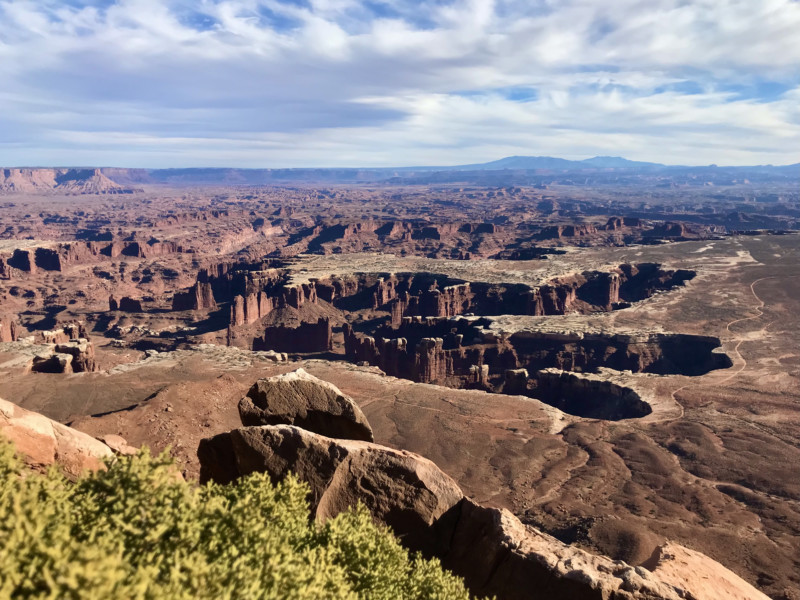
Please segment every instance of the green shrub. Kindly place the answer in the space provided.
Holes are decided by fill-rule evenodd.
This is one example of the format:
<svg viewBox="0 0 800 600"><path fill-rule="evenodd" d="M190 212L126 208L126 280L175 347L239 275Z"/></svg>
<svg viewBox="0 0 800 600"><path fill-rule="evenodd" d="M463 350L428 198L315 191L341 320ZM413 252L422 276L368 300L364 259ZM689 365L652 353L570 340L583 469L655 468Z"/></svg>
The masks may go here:
<svg viewBox="0 0 800 600"><path fill-rule="evenodd" d="M45 474L28 473L16 458L10 445L0 440L0 598L119 599L371 598L378 599L419 598L454 599L469 598L462 582L433 561L409 556L387 529L374 525L365 509L359 507L320 526L309 522L308 488L291 477L274 487L265 474L254 474L229 486L197 486L177 479L166 455L151 457L146 450L136 456L112 460L107 470L88 474L71 484L54 467Z"/></svg>

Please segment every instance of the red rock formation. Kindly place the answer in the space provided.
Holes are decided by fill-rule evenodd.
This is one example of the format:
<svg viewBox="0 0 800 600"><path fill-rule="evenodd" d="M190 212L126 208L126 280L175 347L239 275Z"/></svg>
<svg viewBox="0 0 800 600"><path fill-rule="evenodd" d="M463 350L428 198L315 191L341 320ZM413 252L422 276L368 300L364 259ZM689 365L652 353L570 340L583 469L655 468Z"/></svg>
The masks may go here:
<svg viewBox="0 0 800 600"><path fill-rule="evenodd" d="M8 264L4 258L0 257L0 279L11 279L12 275L12 267Z"/></svg>
<svg viewBox="0 0 800 600"><path fill-rule="evenodd" d="M561 239L565 237L581 237L597 233L596 227L587 223L582 225L565 225L549 226L542 229L536 238L541 240L556 239Z"/></svg>
<svg viewBox="0 0 800 600"><path fill-rule="evenodd" d="M9 259L8 264L15 268L25 272L36 273L37 271L34 251L31 250L15 249L11 258Z"/></svg>
<svg viewBox="0 0 800 600"><path fill-rule="evenodd" d="M125 312L143 312L142 304L140 299L135 299L127 296L123 297L119 300L119 306L118 310Z"/></svg>
<svg viewBox="0 0 800 600"><path fill-rule="evenodd" d="M134 241L135 242L125 243L120 251L122 255L140 258L149 258L174 253L181 252L181 246L174 242L161 242L153 241L145 243Z"/></svg>
<svg viewBox="0 0 800 600"><path fill-rule="evenodd" d="M18 340L17 326L15 321L11 317L0 315L0 342L12 342Z"/></svg>
<svg viewBox="0 0 800 600"><path fill-rule="evenodd" d="M198 281L186 292L182 293L177 293L173 296L172 307L172 311L199 310L214 310L218 307L215 301L210 283L202 283Z"/></svg>
<svg viewBox="0 0 800 600"><path fill-rule="evenodd" d="M240 326L254 323L266 316L275 308L275 301L264 292L254 292L246 296L238 295L234 297L231 307L230 326Z"/></svg>
<svg viewBox="0 0 800 600"><path fill-rule="evenodd" d="M426 383L444 380L447 376L446 361L443 355L443 340L440 338L423 338L415 348L414 364L413 369L415 381Z"/></svg>
<svg viewBox="0 0 800 600"><path fill-rule="evenodd" d="M80 323L69 323L61 326L60 328L49 331L43 331L39 333L42 343L49 344L62 344L81 339L88 339L88 334L84 325Z"/></svg>
<svg viewBox="0 0 800 600"><path fill-rule="evenodd" d="M244 306L245 300L243 296L236 295L231 305L230 326L240 326L246 323Z"/></svg>
<svg viewBox="0 0 800 600"><path fill-rule="evenodd" d="M651 230L644 232L644 235L650 237L663 237L667 238L680 237L685 237L687 233L686 226L682 223L665 223L654 226Z"/></svg>
<svg viewBox="0 0 800 600"><path fill-rule="evenodd" d="M304 322L294 327L288 326L273 326L265 328L264 336L253 341L253 350L273 350L281 352L323 352L332 349L332 326L329 318L319 318L316 323L308 323Z"/></svg>
<svg viewBox="0 0 800 600"><path fill-rule="evenodd" d="M57 354L67 354L72 356L71 367L72 371L76 373L85 372L92 372L97 370L93 344L84 338L79 339L71 342L56 345L55 350Z"/></svg>
<svg viewBox="0 0 800 600"><path fill-rule="evenodd" d="M344 327L345 351L348 359L356 363L365 362L380 368L387 374L420 382L444 382L455 387L482 387L496 390L507 384L506 371L510 369L526 369L530 372L552 367L567 371L594 371L601 367L637 372L697 374L731 366L731 361L726 355L713 352L721 344L717 338L671 334L645 335L638 339L628 335L585 335L581 333L521 332L503 338L462 318L425 319L405 317L400 327L380 327L371 335L356 333L348 323ZM513 393L518 393L527 388L527 382L521 380ZM475 367L488 368L488 372L477 371Z"/></svg>

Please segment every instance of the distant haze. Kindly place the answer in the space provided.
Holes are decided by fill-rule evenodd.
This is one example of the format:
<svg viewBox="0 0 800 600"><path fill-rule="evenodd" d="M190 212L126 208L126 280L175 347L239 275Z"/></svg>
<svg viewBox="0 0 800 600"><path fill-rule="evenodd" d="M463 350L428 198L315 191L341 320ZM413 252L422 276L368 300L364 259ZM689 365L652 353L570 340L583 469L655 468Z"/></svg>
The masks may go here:
<svg viewBox="0 0 800 600"><path fill-rule="evenodd" d="M470 165L501 157L556 156L571 160L623 156L634 161L688 165L784 165L800 161L800 3L796 0L612 0L466 0L462 1L252 0L8 0L0 3L0 164L8 166L90 165L159 168L184 167L395 167L429 165Z"/></svg>

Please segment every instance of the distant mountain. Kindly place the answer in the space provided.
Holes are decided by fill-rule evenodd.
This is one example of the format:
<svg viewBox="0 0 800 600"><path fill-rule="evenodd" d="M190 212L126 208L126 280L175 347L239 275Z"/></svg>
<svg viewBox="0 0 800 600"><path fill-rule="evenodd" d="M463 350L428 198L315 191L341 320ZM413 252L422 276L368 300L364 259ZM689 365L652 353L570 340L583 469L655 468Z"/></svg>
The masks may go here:
<svg viewBox="0 0 800 600"><path fill-rule="evenodd" d="M567 170L581 168L581 162L559 158L543 156L512 156L485 163L465 165L447 168L442 168L439 170L500 170L504 169L517 170L527 170L548 169Z"/></svg>
<svg viewBox="0 0 800 600"><path fill-rule="evenodd" d="M495 170L543 170L572 171L592 169L603 169L662 168L666 165L655 163L633 161L620 157L600 156L578 161L546 156L510 156L492 162L447 167L424 167L419 170L464 171Z"/></svg>
<svg viewBox="0 0 800 600"><path fill-rule="evenodd" d="M702 166L674 166L631 160L622 157L600 156L582 160L573 160L544 156L511 156L484 163L450 166L428 166L385 168L283 168L279 169L199 168L146 169L110 168L24 168L0 169L0 194L50 192L106 194L130 193L145 185L208 186L245 186L311 184L374 184L387 183L400 185L463 184L492 186L561 184L566 185L600 184L637 185L646 180L663 185L697 185L701 184L730 185L744 181L800 181L800 164L777 166L770 165L729 167L712 165Z"/></svg>
<svg viewBox="0 0 800 600"><path fill-rule="evenodd" d="M603 156L597 156L592 158L580 161L581 164L588 165L592 167L603 168L660 168L666 166L658 163L635 161L629 160L621 157Z"/></svg>

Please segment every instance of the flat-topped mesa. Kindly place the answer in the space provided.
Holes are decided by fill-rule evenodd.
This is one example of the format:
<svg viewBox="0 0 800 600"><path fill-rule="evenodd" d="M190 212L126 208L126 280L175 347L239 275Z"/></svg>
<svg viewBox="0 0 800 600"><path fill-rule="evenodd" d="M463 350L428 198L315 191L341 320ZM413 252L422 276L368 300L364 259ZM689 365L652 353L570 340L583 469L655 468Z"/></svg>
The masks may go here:
<svg viewBox="0 0 800 600"><path fill-rule="evenodd" d="M48 193L57 192L71 194L130 194L141 190L120 185L108 178L101 169L95 168L82 169L78 168L67 169L41 168L5 168L0 170L0 192L9 193Z"/></svg>
<svg viewBox="0 0 800 600"><path fill-rule="evenodd" d="M228 270L221 276L206 274L197 278L210 281L216 298L231 302L230 325L234 327L251 324L268 315L273 309L288 306L299 310L304 304L315 304L321 299L339 309L352 311L363 309L385 310L390 313L392 325L398 326L404 316L447 317L469 313L483 315L561 315L570 312L609 311L643 299L658 291L669 289L694 277L694 272L666 270L654 262L635 265L622 265L611 271L589 271L555 279L540 285L470 282L439 274L423 273L358 273L290 283L288 270L273 268L266 271ZM227 289L222 289L219 279L227 280Z"/></svg>

